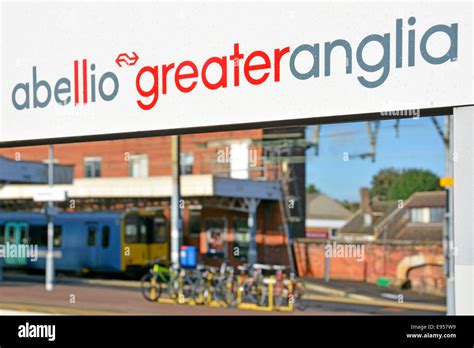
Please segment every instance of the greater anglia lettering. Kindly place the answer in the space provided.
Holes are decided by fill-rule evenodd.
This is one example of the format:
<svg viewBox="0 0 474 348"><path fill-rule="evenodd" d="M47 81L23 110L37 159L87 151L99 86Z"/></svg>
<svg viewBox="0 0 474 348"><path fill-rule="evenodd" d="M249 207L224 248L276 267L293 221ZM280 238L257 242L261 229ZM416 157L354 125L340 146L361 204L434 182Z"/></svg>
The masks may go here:
<svg viewBox="0 0 474 348"><path fill-rule="evenodd" d="M137 75L136 86L138 93L148 101L136 100L139 107L145 110L150 110L156 105L160 95L167 95L169 84L174 83L174 88L183 93L188 93L194 90L199 82L207 89L214 90L231 86L238 87L241 83L241 75L245 76L245 81L252 85L260 85L269 80L276 83L281 80L281 66L288 63L291 74L299 80L306 80L320 77L320 71L324 70L324 77L331 77L331 72L337 69L343 69L348 74L353 74L353 61L355 60L360 71L372 73L379 77L372 81L362 75L356 77L361 85L367 88L375 88L383 84L390 74L390 60L391 34L387 33L383 35L371 34L362 39L355 49L355 59L352 45L347 40L339 39L330 42L298 45L293 51L289 46L275 49L270 53L261 50L257 50L247 54L242 53L239 43L235 43L233 53L227 56L208 58L200 69L192 60L187 60L176 65L175 63L143 67ZM449 60L453 61L457 59L457 24L449 25L435 25L424 33L419 42L419 52L424 60L430 64L441 64ZM394 59L396 68L402 68L406 59L408 68L416 65L415 57L417 52L415 29L410 29L404 36L402 19L397 19L395 27L395 41L396 46ZM440 32L446 34L450 40L449 50L443 55L439 57L432 56L427 49L428 41L432 35ZM368 64L364 59L364 50L369 43L377 43L382 49L383 54L378 62L374 64ZM332 67L332 55L334 51L343 49L346 57L344 66ZM304 71L298 67L297 60L298 56L306 54L312 60L311 69ZM210 82L207 76L208 69L213 64L218 65L220 77L216 82ZM146 89L141 85L143 75L151 75L153 80L152 86ZM410 17L407 22L408 28L416 24L416 17ZM232 76L227 76L232 72Z"/></svg>

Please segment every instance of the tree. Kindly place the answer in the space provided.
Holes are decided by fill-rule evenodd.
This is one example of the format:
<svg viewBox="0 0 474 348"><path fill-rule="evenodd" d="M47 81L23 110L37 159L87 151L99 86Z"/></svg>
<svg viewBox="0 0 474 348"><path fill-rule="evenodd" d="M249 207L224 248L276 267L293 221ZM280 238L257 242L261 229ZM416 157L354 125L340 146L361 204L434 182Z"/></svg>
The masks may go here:
<svg viewBox="0 0 474 348"><path fill-rule="evenodd" d="M320 193L320 190L316 188L317 187L313 184L310 184L307 188L307 193L312 194L316 193Z"/></svg>
<svg viewBox="0 0 474 348"><path fill-rule="evenodd" d="M410 197L413 193L417 192L432 191L438 191L442 189L439 186L439 178L435 174L428 170L416 169L410 169L408 170L404 170L401 174L393 183L387 195L387 199L392 200L404 200Z"/></svg>
<svg viewBox="0 0 474 348"><path fill-rule="evenodd" d="M394 183L400 176L400 172L393 168L381 169L377 174L373 176L371 183L370 197L374 197L377 196L381 200L387 200L388 195L389 191Z"/></svg>
<svg viewBox="0 0 474 348"><path fill-rule="evenodd" d="M347 209L354 213L358 210L360 206L359 202L351 202L347 200L336 200L336 201Z"/></svg>

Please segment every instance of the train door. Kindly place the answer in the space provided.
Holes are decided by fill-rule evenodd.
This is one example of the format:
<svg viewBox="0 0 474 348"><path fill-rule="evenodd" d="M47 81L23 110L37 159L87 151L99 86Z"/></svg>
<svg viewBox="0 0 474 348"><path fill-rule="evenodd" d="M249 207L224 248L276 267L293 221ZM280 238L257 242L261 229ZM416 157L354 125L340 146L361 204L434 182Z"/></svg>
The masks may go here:
<svg viewBox="0 0 474 348"><path fill-rule="evenodd" d="M141 266L152 262L150 242L153 229L153 221L152 217L146 216L139 216L139 226L140 244L142 245L141 249L142 257Z"/></svg>
<svg viewBox="0 0 474 348"><path fill-rule="evenodd" d="M150 259L147 241L147 228L141 215L135 214L127 214L125 218L125 224L124 247L126 251L125 256L125 267L136 266L142 267Z"/></svg>
<svg viewBox="0 0 474 348"><path fill-rule="evenodd" d="M103 224L99 232L98 230L97 241L98 245L97 250L97 266L101 268L105 268L111 263L110 256L110 240L111 236L110 234L111 228L109 224Z"/></svg>
<svg viewBox="0 0 474 348"><path fill-rule="evenodd" d="M154 260L162 258L169 260L168 253L168 240L169 230L167 222L164 216L152 216L147 218L147 222L149 234L148 241L149 254L150 260Z"/></svg>
<svg viewBox="0 0 474 348"><path fill-rule="evenodd" d="M98 223L87 223L87 262L87 267L90 269L96 269L98 264L99 258L99 242L98 244L99 238L99 227Z"/></svg>
<svg viewBox="0 0 474 348"><path fill-rule="evenodd" d="M29 225L25 223L10 222L5 224L4 235L4 243L17 248L15 255L11 253L6 253L5 258L5 264L10 265L25 265L27 262L27 257L26 253L21 253L18 247L22 245L27 245L29 237Z"/></svg>

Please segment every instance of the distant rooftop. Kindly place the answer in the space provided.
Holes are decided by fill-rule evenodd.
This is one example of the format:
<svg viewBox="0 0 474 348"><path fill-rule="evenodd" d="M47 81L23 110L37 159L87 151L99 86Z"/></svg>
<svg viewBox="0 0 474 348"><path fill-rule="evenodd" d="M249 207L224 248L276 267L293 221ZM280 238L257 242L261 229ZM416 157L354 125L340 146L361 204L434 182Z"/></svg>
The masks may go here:
<svg viewBox="0 0 474 348"><path fill-rule="evenodd" d="M411 208L424 207L446 207L446 191L432 191L430 192L416 192L406 201L406 205Z"/></svg>
<svg viewBox="0 0 474 348"><path fill-rule="evenodd" d="M306 219L336 219L347 220L352 216L352 212L339 203L335 200L329 197L324 194L316 193L306 193Z"/></svg>

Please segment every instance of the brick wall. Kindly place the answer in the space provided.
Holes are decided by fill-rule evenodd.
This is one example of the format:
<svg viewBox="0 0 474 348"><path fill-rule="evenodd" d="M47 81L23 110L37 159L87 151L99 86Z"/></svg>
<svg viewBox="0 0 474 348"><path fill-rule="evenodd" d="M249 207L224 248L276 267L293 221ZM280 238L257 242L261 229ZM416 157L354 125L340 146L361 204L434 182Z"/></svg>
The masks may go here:
<svg viewBox="0 0 474 348"><path fill-rule="evenodd" d="M375 284L378 278L385 278L389 280L392 286L403 287L410 285L413 290L420 292L442 294L445 290L446 281L442 270L443 256L442 243L433 243L368 242L358 245L363 248L363 257L359 259L350 254L333 255L330 259L329 273L330 279L358 281L363 281ZM326 241L297 239L294 244L297 267L300 276L320 278L324 277ZM356 245L342 242L336 244L336 247L331 250L337 250L337 246ZM329 245L334 246L333 241Z"/></svg>
<svg viewBox="0 0 474 348"><path fill-rule="evenodd" d="M84 157L101 157L101 177L121 177L128 176L128 163L125 159L127 153L131 155L136 154L148 154L149 176L171 175L171 137L167 136L157 137L137 138L120 140L65 144L54 145L55 157L61 164L74 164L74 178L84 177ZM192 134L181 136L181 151L194 153L193 174L210 174L213 168L216 169L217 151L229 145L221 145L209 147L202 146L209 142L230 139L262 139L263 129L251 130ZM42 161L48 159L48 146L31 146L0 149L0 155L17 160L25 160ZM224 164L222 170L228 170L228 164ZM261 156L261 150L259 149L258 156ZM254 176L260 176L256 172Z"/></svg>

